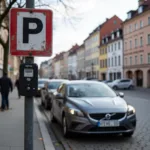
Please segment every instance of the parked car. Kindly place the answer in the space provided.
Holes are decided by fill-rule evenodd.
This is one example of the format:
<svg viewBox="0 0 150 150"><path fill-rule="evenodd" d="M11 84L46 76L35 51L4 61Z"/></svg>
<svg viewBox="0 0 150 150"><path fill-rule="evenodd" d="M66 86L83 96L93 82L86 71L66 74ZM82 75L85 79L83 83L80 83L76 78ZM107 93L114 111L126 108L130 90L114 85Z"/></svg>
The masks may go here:
<svg viewBox="0 0 150 150"><path fill-rule="evenodd" d="M42 79L38 79L38 88L37 95L35 96L40 97L41 95L41 90L44 86L45 82L47 82L49 79L40 78Z"/></svg>
<svg viewBox="0 0 150 150"><path fill-rule="evenodd" d="M62 84L61 83L68 81L69 80L61 79L53 79L49 80L48 82L46 82L44 87L41 92L41 103L45 108L46 109L51 109L51 100L54 92L56 92L58 87Z"/></svg>
<svg viewBox="0 0 150 150"><path fill-rule="evenodd" d="M114 81L106 84L110 85L109 86L115 90L120 89L133 89L134 87L133 80L129 79L119 79Z"/></svg>
<svg viewBox="0 0 150 150"><path fill-rule="evenodd" d="M136 117L135 108L127 103L123 98L124 94L122 93L116 94L110 87L103 83L94 81L70 81L70 82L62 84L57 92L54 93L54 98L52 102L51 117L52 121L56 121L60 123L63 128L63 133L65 137L69 136L72 132L76 133L91 134L122 134L123 136L130 137L134 133L136 125Z"/></svg>

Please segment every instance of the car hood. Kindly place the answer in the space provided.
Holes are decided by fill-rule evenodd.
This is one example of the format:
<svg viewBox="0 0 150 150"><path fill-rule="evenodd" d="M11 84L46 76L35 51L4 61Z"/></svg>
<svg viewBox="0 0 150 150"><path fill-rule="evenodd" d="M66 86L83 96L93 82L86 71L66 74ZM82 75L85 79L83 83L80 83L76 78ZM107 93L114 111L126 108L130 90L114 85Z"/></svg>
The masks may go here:
<svg viewBox="0 0 150 150"><path fill-rule="evenodd" d="M111 97L99 98L94 98L90 97L92 98L68 98L70 99L70 103L71 103L76 107L82 111L89 113L104 112L126 112L127 110L127 104L125 100L119 97L109 98Z"/></svg>

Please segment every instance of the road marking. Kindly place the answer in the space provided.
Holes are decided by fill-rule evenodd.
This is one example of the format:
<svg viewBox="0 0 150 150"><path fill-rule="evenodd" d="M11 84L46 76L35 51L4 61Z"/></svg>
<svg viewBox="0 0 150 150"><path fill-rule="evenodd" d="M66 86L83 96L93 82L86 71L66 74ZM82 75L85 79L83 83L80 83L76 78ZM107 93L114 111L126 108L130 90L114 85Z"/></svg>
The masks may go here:
<svg viewBox="0 0 150 150"><path fill-rule="evenodd" d="M35 106L35 110L37 117L37 118L40 128L43 139L44 144L45 148L45 150L55 150L54 145L53 146L52 140L47 129L43 119L43 117L41 113L38 108L38 103L35 99L34 102Z"/></svg>

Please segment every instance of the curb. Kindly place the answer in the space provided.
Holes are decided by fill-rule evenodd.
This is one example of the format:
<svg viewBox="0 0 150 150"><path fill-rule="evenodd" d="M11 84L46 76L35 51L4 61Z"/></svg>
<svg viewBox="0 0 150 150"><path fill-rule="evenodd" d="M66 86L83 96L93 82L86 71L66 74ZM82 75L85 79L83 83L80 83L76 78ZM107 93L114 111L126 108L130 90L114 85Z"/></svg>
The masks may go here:
<svg viewBox="0 0 150 150"><path fill-rule="evenodd" d="M37 116L37 118L41 132L43 138L43 142L44 144L45 150L55 150L54 146L52 142L52 140L47 129L43 119L43 117L41 113L38 109L37 105L38 105L36 101L37 100L34 100L35 112Z"/></svg>

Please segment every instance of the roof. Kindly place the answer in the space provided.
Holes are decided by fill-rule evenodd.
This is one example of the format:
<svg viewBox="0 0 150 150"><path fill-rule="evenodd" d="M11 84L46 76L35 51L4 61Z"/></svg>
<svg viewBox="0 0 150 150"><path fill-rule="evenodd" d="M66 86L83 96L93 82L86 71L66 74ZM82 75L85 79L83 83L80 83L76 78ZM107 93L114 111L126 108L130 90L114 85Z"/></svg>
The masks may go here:
<svg viewBox="0 0 150 150"><path fill-rule="evenodd" d="M125 23L138 16L139 16L145 12L149 10L150 10L150 0L144 0L143 4L142 4L139 6L144 6L143 11L143 12L139 14L138 11L138 9L134 10L130 10L130 11L126 13L128 13L132 12L132 16L131 19L127 19L122 23Z"/></svg>

